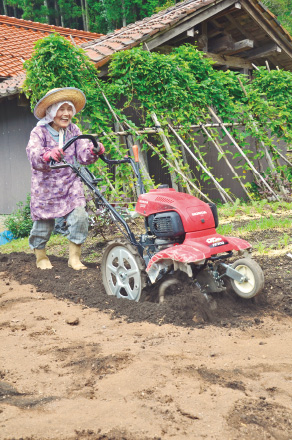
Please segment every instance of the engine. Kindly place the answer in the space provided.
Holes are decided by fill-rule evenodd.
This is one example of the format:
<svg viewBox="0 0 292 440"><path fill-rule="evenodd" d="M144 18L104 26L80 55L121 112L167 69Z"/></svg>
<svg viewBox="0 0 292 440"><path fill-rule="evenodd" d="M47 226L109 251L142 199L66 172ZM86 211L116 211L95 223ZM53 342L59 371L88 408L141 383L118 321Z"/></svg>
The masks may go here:
<svg viewBox="0 0 292 440"><path fill-rule="evenodd" d="M157 252L161 250L174 245L183 243L186 233L195 232L216 228L218 225L218 218L216 205L212 203L206 203L193 196L184 193L180 193L171 188L165 188L164 185L154 190L151 189L149 193L140 195L136 206L136 212L144 216L146 225L148 229L148 233L141 237L143 244L152 248L152 251Z"/></svg>

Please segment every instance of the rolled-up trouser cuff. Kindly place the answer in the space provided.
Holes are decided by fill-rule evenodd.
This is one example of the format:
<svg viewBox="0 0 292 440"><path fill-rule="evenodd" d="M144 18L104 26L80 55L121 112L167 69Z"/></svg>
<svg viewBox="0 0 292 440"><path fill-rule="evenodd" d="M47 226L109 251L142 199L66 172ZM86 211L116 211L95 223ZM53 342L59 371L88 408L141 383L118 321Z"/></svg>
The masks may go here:
<svg viewBox="0 0 292 440"><path fill-rule="evenodd" d="M54 228L54 223L55 223L54 219L50 219L46 220L40 220L34 221L32 229L30 233L29 240L29 245L31 249L41 249L45 248L46 244L47 243Z"/></svg>
<svg viewBox="0 0 292 440"><path fill-rule="evenodd" d="M58 218L57 222L59 226L58 230L71 241L76 244L80 244L84 243L88 235L88 214L83 206L79 206L63 217ZM29 245L31 249L43 249L48 241L55 226L55 219L49 219L47 220L40 220L34 221L32 230L31 230L29 238Z"/></svg>

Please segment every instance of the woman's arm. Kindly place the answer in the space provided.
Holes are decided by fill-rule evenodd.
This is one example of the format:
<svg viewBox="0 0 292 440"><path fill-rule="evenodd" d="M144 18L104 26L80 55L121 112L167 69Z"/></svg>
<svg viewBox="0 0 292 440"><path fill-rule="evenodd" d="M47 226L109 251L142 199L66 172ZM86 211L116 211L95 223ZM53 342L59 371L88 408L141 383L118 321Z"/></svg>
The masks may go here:
<svg viewBox="0 0 292 440"><path fill-rule="evenodd" d="M92 151L93 144L90 140L86 139L79 139L73 144L76 148L75 147L76 154L76 158L79 163L83 165L88 165L93 163L98 159L98 155ZM74 136L81 135L82 133L79 128L75 125L74 126ZM104 146L102 149L100 154L104 153Z"/></svg>
<svg viewBox="0 0 292 440"><path fill-rule="evenodd" d="M50 148L46 147L46 141L45 136L41 130L36 128L32 130L28 144L26 149L28 158L31 164L32 168L41 171L49 171L50 169L49 162L45 161L43 157L45 153L51 150Z"/></svg>

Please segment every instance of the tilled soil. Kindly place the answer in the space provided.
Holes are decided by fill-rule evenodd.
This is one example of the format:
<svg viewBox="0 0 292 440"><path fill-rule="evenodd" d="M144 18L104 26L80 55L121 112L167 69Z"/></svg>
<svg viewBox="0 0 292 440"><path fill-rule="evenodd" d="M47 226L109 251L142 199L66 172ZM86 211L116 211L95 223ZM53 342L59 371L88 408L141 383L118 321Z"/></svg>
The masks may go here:
<svg viewBox="0 0 292 440"><path fill-rule="evenodd" d="M155 289L138 303L107 296L102 285L99 263L89 264L86 271L76 272L68 268L66 259L50 256L53 270L41 271L35 268L35 256L31 253L0 254L0 302L2 313L0 325L0 439L54 440L146 440L173 439L288 440L292 438L292 341L291 337L292 291L292 260L285 255L255 257L265 273L265 288L261 295L251 300L243 300L230 291L204 297L193 282L186 280L167 291L164 304L158 304Z"/></svg>
<svg viewBox="0 0 292 440"><path fill-rule="evenodd" d="M50 256L50 260L54 266L52 270L39 271L35 266L35 258L33 254L19 253L13 253L0 256L0 271L5 272L22 284L31 284L35 286L38 292L49 292L58 298L61 298L109 313L113 318L122 317L129 322L147 322L159 325L169 323L179 326L193 327L211 324L221 326L235 326L250 325L261 316L263 312L272 313L276 311L292 316L292 260L285 255L274 258L266 257L256 258L263 270L265 277L265 289L260 295L250 300L246 300L239 297L232 291L210 294L205 298L193 282L184 277L182 282L166 291L166 301L161 304L157 304L157 292L154 287L144 299L137 303L132 301L122 300L106 294L102 283L99 265L93 264L87 264L88 270L75 272L68 268L66 259Z"/></svg>

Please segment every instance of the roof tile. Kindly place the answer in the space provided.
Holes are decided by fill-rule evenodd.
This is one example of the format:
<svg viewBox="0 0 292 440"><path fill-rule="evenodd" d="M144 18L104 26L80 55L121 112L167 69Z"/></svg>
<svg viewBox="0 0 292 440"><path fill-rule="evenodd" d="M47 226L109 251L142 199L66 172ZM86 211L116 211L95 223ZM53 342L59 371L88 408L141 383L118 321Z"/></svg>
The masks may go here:
<svg viewBox="0 0 292 440"><path fill-rule="evenodd" d="M0 98L3 97L13 95L19 93L21 89L23 83L25 79L25 75L26 74L22 73L18 75L5 80L2 82L0 82Z"/></svg>
<svg viewBox="0 0 292 440"><path fill-rule="evenodd" d="M40 39L56 31L70 41L72 37L77 45L100 38L101 34L86 32L39 23L0 15L0 55L1 59L0 68L0 77L15 77L22 73L23 73L23 61L30 58L34 48L34 44ZM1 83L3 88L6 84Z"/></svg>

